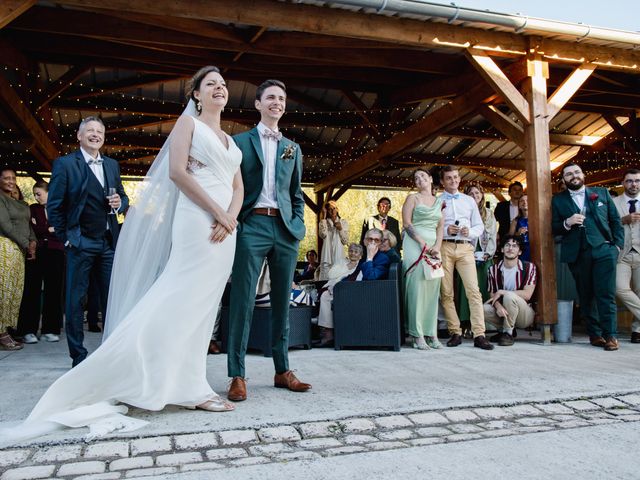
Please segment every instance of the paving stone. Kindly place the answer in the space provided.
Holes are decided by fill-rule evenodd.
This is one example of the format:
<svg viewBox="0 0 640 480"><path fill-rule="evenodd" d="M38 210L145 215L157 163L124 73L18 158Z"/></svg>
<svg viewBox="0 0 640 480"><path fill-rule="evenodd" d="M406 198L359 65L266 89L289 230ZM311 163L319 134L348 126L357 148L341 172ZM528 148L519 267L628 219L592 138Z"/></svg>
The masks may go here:
<svg viewBox="0 0 640 480"><path fill-rule="evenodd" d="M637 414L633 415L626 415L620 418L626 422L635 421L640 421L640 414Z"/></svg>
<svg viewBox="0 0 640 480"><path fill-rule="evenodd" d="M249 447L249 451L251 455L259 456L263 455L267 455L272 456L279 453L288 452L292 451L293 447L284 443L273 443L275 444L259 445Z"/></svg>
<svg viewBox="0 0 640 480"><path fill-rule="evenodd" d="M366 419L350 419L339 422L340 425L343 432L349 433L352 432L362 432L375 430L376 426L372 420Z"/></svg>
<svg viewBox="0 0 640 480"><path fill-rule="evenodd" d="M541 410L538 409L531 405L524 404L522 405L517 405L509 407L506 407L506 411L510 413L511 415L516 416L537 416L542 414Z"/></svg>
<svg viewBox="0 0 640 480"><path fill-rule="evenodd" d="M477 433L472 433L468 434L455 434L444 437L450 442L467 441L482 438L481 434Z"/></svg>
<svg viewBox="0 0 640 480"><path fill-rule="evenodd" d="M323 452L325 456L330 456L348 454L361 452L366 450L365 447L356 445L349 445L351 446L346 446L328 449Z"/></svg>
<svg viewBox="0 0 640 480"><path fill-rule="evenodd" d="M193 449L209 448L218 446L218 441L215 434L210 432L202 433L179 435L174 436L174 442L176 446L176 449L182 450Z"/></svg>
<svg viewBox="0 0 640 480"><path fill-rule="evenodd" d="M233 430L229 431L218 432L221 440L221 445L234 445L241 444L254 443L258 441L258 439L255 430Z"/></svg>
<svg viewBox="0 0 640 480"><path fill-rule="evenodd" d="M591 424L590 422L586 420L582 420L578 419L578 420L569 421L560 423L556 426L563 429L576 428L588 426L592 425Z"/></svg>
<svg viewBox="0 0 640 480"><path fill-rule="evenodd" d="M127 470L143 468L149 467L153 466L153 458L149 456L142 456L138 457L114 460L109 463L109 471Z"/></svg>
<svg viewBox="0 0 640 480"><path fill-rule="evenodd" d="M481 433L482 436L488 438L500 437L514 435L518 433L516 430L512 429L495 429L497 430L492 430L486 431Z"/></svg>
<svg viewBox="0 0 640 480"><path fill-rule="evenodd" d="M258 436L262 442L273 442L294 441L302 439L299 433L293 426L282 426L278 427L268 428L263 428L258 431Z"/></svg>
<svg viewBox="0 0 640 480"><path fill-rule="evenodd" d="M564 402L564 405L575 410L575 411L582 412L593 411L601 409L599 406L589 401L583 400L577 400L575 401L570 401Z"/></svg>
<svg viewBox="0 0 640 480"><path fill-rule="evenodd" d="M20 464L28 458L32 451L28 449L12 449L10 450L6 450L0 451L0 467Z"/></svg>
<svg viewBox="0 0 640 480"><path fill-rule="evenodd" d="M525 434L528 433L534 433L548 431L552 430L555 428L552 426L544 425L541 425L537 426L525 426L516 428L517 432Z"/></svg>
<svg viewBox="0 0 640 480"><path fill-rule="evenodd" d="M61 445L57 446L45 447L36 451L31 460L34 463L38 463L61 462L76 459L81 456L82 449L82 445Z"/></svg>
<svg viewBox="0 0 640 480"><path fill-rule="evenodd" d="M446 441L445 438L441 437L432 437L428 438L422 438L409 440L406 442L412 446L422 446L443 443Z"/></svg>
<svg viewBox="0 0 640 480"><path fill-rule="evenodd" d="M549 418L559 422L566 422L580 420L582 419L576 415L551 415Z"/></svg>
<svg viewBox="0 0 640 480"><path fill-rule="evenodd" d="M159 437L154 437L138 439L131 442L131 454L134 456L144 453L152 453L172 450L171 441L170 437L166 436Z"/></svg>
<svg viewBox="0 0 640 480"><path fill-rule="evenodd" d="M636 406L640 406L640 394L626 394L628 395L623 395L616 397L617 399L622 401L630 405Z"/></svg>
<svg viewBox="0 0 640 480"><path fill-rule="evenodd" d="M488 407L484 408L479 408L472 410L476 415L482 419L489 420L499 419L506 418L510 416L510 414L502 408L496 407Z"/></svg>
<svg viewBox="0 0 640 480"><path fill-rule="evenodd" d="M607 409L606 412L612 415L616 416L637 415L638 413L637 411L629 409L619 408L616 408L612 409Z"/></svg>
<svg viewBox="0 0 640 480"><path fill-rule="evenodd" d="M348 435L342 438L343 442L348 445L359 444L374 442L378 439L371 435L353 435Z"/></svg>
<svg viewBox="0 0 640 480"><path fill-rule="evenodd" d="M331 436L341 429L336 422L312 422L299 425L298 427L304 438L322 437Z"/></svg>
<svg viewBox="0 0 640 480"><path fill-rule="evenodd" d="M105 462L97 461L90 461L86 462L80 462L68 463L61 465L57 473L58 476L82 475L98 473L102 473L106 471L106 466Z"/></svg>
<svg viewBox="0 0 640 480"><path fill-rule="evenodd" d="M477 433L483 431L482 427L472 424L453 424L448 427L452 432L457 433Z"/></svg>
<svg viewBox="0 0 640 480"><path fill-rule="evenodd" d="M407 447L407 445L401 442L379 442L371 443L366 445L369 449L378 451L383 450L388 450Z"/></svg>
<svg viewBox="0 0 640 480"><path fill-rule="evenodd" d="M479 418L473 411L469 410L452 410L443 412L443 415L452 422L464 422L475 421L479 419Z"/></svg>
<svg viewBox="0 0 640 480"><path fill-rule="evenodd" d="M203 463L188 464L180 466L180 471L183 472L194 471L211 470L215 469L224 468L225 466L224 464L212 462L201 462Z"/></svg>
<svg viewBox="0 0 640 480"><path fill-rule="evenodd" d="M55 469L55 465L44 465L40 466L33 466L16 468L5 471L0 478L0 480L16 480L39 479L49 477L52 475Z"/></svg>
<svg viewBox="0 0 640 480"><path fill-rule="evenodd" d="M531 426L546 425L550 424L555 423L552 419L545 417L526 417L514 420L519 424L525 426Z"/></svg>
<svg viewBox="0 0 640 480"><path fill-rule="evenodd" d="M275 457L275 460L280 461L308 460L314 460L322 457L317 453L308 451L299 451L297 452L289 452L280 454Z"/></svg>
<svg viewBox="0 0 640 480"><path fill-rule="evenodd" d="M109 473L92 474L79 476L74 478L73 480L116 480L121 478L121 472L107 472Z"/></svg>
<svg viewBox="0 0 640 480"><path fill-rule="evenodd" d="M408 417L411 421L417 425L434 425L445 424L449 423L449 420L441 414L437 412L427 412L418 414L408 415Z"/></svg>
<svg viewBox="0 0 640 480"><path fill-rule="evenodd" d="M491 430L502 429L506 429L514 427L516 424L510 421L500 420L494 420L492 421L480 423L477 425L485 429Z"/></svg>
<svg viewBox="0 0 640 480"><path fill-rule="evenodd" d="M206 455L209 460L217 460L231 458L247 457L248 453L244 449L240 448L229 448L227 449L216 449L207 451Z"/></svg>
<svg viewBox="0 0 640 480"><path fill-rule="evenodd" d="M597 419L589 420L590 424L593 425L602 425L622 422L623 420L619 418L600 418L602 419Z"/></svg>
<svg viewBox="0 0 640 480"><path fill-rule="evenodd" d="M310 439L306 439L296 443L300 448L309 449L322 449L342 446L341 442L334 438L314 438Z"/></svg>
<svg viewBox="0 0 640 480"><path fill-rule="evenodd" d="M151 468L131 470L126 473L126 478L140 477L147 476L152 476L157 477L162 475L169 474L177 472L177 467L158 467L156 468Z"/></svg>
<svg viewBox="0 0 640 480"><path fill-rule="evenodd" d="M558 403L547 403L545 404L535 404L534 406L538 409L547 414L572 414L573 410L565 405Z"/></svg>
<svg viewBox="0 0 640 480"><path fill-rule="evenodd" d="M614 416L607 412L599 410L600 411L590 412L584 413L580 415L583 418L591 420L592 419L608 419L615 418Z"/></svg>
<svg viewBox="0 0 640 480"><path fill-rule="evenodd" d="M451 434L452 432L446 428L442 427L426 427L424 428L420 428L416 430L417 434L423 437L439 436L443 436Z"/></svg>
<svg viewBox="0 0 640 480"><path fill-rule="evenodd" d="M374 419L374 421L379 427L384 428L395 428L412 427L413 423L406 417L401 415L395 415L393 416L379 417Z"/></svg>
<svg viewBox="0 0 640 480"><path fill-rule="evenodd" d="M129 456L129 443L125 441L115 441L113 442L103 442L90 445L86 448L83 457L88 458L115 457L125 458Z"/></svg>
<svg viewBox="0 0 640 480"><path fill-rule="evenodd" d="M268 463L272 460L266 457L250 457L248 458L244 458L230 461L229 463L232 465L238 466L255 465L259 464Z"/></svg>
<svg viewBox="0 0 640 480"><path fill-rule="evenodd" d="M590 403L591 402L601 407L606 409L619 408L624 408L629 406L625 403L612 397L605 397L603 398L596 398L590 399Z"/></svg>
<svg viewBox="0 0 640 480"><path fill-rule="evenodd" d="M156 457L156 466L179 466L183 464L194 463L202 461L202 454L199 452L181 452L183 453L178 453L163 455Z"/></svg>
<svg viewBox="0 0 640 480"><path fill-rule="evenodd" d="M416 435L413 431L405 429L397 430L392 431L382 432L378 434L378 438L382 440L386 440L390 441L397 440L404 440L416 437Z"/></svg>

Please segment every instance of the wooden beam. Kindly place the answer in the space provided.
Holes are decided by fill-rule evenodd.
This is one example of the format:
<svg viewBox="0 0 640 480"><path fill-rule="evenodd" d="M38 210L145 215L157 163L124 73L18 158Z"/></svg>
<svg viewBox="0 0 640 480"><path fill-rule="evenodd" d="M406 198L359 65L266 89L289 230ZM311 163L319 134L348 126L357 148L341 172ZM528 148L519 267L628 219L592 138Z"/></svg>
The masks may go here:
<svg viewBox="0 0 640 480"><path fill-rule="evenodd" d="M592 64L585 64L576 68L554 92L549 98L547 108L548 121L550 122L591 75L595 70L596 66Z"/></svg>
<svg viewBox="0 0 640 480"><path fill-rule="evenodd" d="M476 68L481 75L502 98L509 106L524 124L530 123L528 105L526 100L491 57L481 51L475 51L467 50L467 57Z"/></svg>
<svg viewBox="0 0 640 480"><path fill-rule="evenodd" d="M3 0L2 4L0 4L0 29L2 29L33 6L36 2L36 0Z"/></svg>
<svg viewBox="0 0 640 480"><path fill-rule="evenodd" d="M544 329L543 340L545 344L550 344L550 325L557 323L556 280L554 246L549 218L551 210L551 183L549 131L549 124L546 113L547 105L546 67L540 56L530 56L528 60L529 68L529 76L525 83L526 94L531 122L525 126L525 156L527 187L529 202L530 241L532 258L538 269L538 283L536 288L538 301L537 312Z"/></svg>
<svg viewBox="0 0 640 480"><path fill-rule="evenodd" d="M343 90L343 93L349 100L354 106L358 115L362 118L365 123L367 129L374 138L379 141L381 137L381 134L379 130L373 123L370 117L366 112L369 110L367 106L354 93L348 90Z"/></svg>
<svg viewBox="0 0 640 480"><path fill-rule="evenodd" d="M524 132L521 126L494 106L490 105L481 105L479 112L498 130L508 138L519 146L524 146Z"/></svg>
<svg viewBox="0 0 640 480"><path fill-rule="evenodd" d="M338 191L332 194L331 199L332 200L336 201L345 193L351 188L351 184L343 184L338 190Z"/></svg>
<svg viewBox="0 0 640 480"><path fill-rule="evenodd" d="M634 137L633 132L626 128L626 126L622 125L615 116L611 115L604 115L604 119L608 122L618 136L622 138L626 138L629 143L635 152L640 152L640 143Z"/></svg>
<svg viewBox="0 0 640 480"><path fill-rule="evenodd" d="M610 184L614 182L618 183L622 183L622 178L625 172L630 168L636 168L638 164L635 163L612 169L608 169L592 174L587 175L584 182L588 185L597 185Z"/></svg>
<svg viewBox="0 0 640 480"><path fill-rule="evenodd" d="M390 163L389 168L395 168L410 169L425 165L444 166L454 164L461 168L488 169L525 170L525 166L524 159L499 159L462 156L454 160L449 155L427 154L420 154L412 153L412 154L395 159Z"/></svg>
<svg viewBox="0 0 640 480"><path fill-rule="evenodd" d="M4 75L0 73L0 108L5 107L5 113L16 122L22 131L33 139L34 146L31 150L38 158L45 168L51 169L51 161L59 155L59 151L42 127L26 106L23 100L13 88ZM38 155L34 150L36 150L41 153Z"/></svg>
<svg viewBox="0 0 640 480"><path fill-rule="evenodd" d="M73 66L66 72L56 80L49 85L44 93L40 97L36 109L36 113L45 106L49 104L49 102L66 90L91 67L88 65L79 65L77 66Z"/></svg>
<svg viewBox="0 0 640 480"><path fill-rule="evenodd" d="M304 192L303 193L303 198L305 203L316 215L319 214L321 207L317 204Z"/></svg>

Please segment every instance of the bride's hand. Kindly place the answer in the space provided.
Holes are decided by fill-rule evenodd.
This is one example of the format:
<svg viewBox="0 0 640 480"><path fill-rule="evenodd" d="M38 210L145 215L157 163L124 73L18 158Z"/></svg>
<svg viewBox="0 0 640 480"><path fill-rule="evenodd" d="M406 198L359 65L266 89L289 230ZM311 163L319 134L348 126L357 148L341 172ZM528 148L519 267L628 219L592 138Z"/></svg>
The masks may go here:
<svg viewBox="0 0 640 480"><path fill-rule="evenodd" d="M229 233L223 225L219 223L214 223L211 228L212 228L212 232L210 236L210 241L213 243L219 243L225 240Z"/></svg>
<svg viewBox="0 0 640 480"><path fill-rule="evenodd" d="M215 221L214 225L218 224L225 228L229 234L233 233L237 226L237 219L232 215L227 212L222 211L215 217Z"/></svg>

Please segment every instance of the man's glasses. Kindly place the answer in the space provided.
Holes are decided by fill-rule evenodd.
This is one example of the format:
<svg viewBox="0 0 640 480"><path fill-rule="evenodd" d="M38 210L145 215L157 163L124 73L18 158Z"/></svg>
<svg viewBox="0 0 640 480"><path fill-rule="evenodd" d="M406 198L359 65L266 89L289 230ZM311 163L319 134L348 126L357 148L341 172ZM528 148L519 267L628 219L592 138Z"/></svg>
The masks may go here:
<svg viewBox="0 0 640 480"><path fill-rule="evenodd" d="M513 249L520 248L519 244L515 243L505 243L503 247L503 248L508 249L506 248Z"/></svg>
<svg viewBox="0 0 640 480"><path fill-rule="evenodd" d="M628 179L624 180L624 183L631 184L640 184L640 179Z"/></svg>
<svg viewBox="0 0 640 480"><path fill-rule="evenodd" d="M365 239L368 242L381 243L382 240L378 238L373 238L369 237Z"/></svg>

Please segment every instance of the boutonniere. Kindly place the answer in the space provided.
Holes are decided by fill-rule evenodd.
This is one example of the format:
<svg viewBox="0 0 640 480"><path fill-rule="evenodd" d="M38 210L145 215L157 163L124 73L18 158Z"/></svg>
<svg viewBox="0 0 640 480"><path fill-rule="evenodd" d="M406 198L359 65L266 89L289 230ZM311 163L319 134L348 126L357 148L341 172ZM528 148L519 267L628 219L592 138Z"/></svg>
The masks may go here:
<svg viewBox="0 0 640 480"><path fill-rule="evenodd" d="M286 160L290 160L294 158L296 147L294 144L288 144L284 149L282 154L281 155L281 159Z"/></svg>
<svg viewBox="0 0 640 480"><path fill-rule="evenodd" d="M590 201L594 201L598 199L599 197L597 193L591 193L589 196Z"/></svg>

